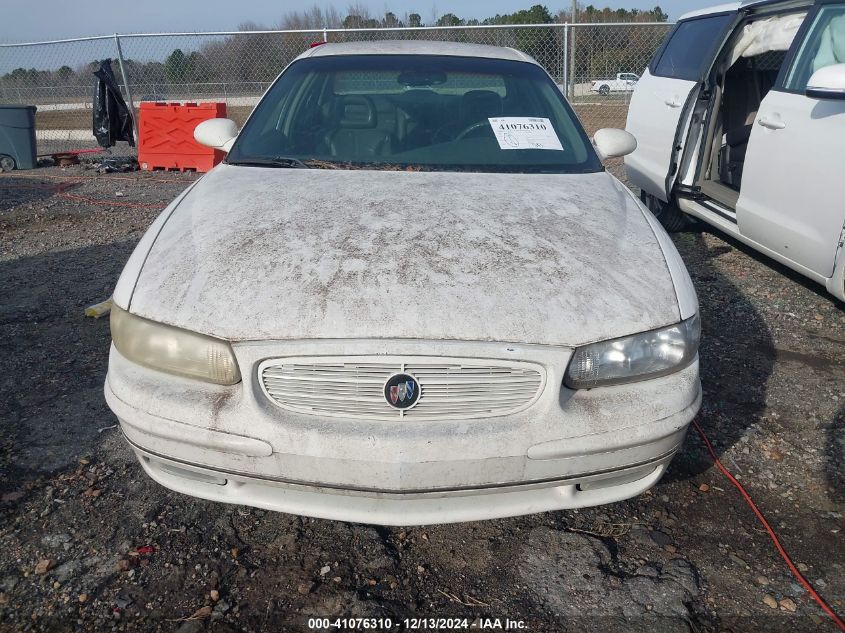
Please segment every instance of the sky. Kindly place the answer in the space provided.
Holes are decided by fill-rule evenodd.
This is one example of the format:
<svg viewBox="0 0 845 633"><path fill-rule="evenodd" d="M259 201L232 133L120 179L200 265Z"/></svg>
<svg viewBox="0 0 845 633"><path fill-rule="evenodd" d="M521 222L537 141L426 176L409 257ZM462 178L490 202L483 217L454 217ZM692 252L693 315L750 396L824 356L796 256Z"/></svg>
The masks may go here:
<svg viewBox="0 0 845 633"><path fill-rule="evenodd" d="M250 21L275 26L286 12L308 9L316 4L323 7L334 5L343 13L352 2L341 0L330 2L322 0L228 0L128 0L108 2L101 0L38 0L30 3L9 2L14 10L5 9L0 25L0 42L9 43L119 33L177 31L237 30L239 24ZM509 13L538 3L545 4L553 13L572 4L565 0L396 0L356 0L356 4L367 6L372 15L381 15L389 10L399 16L413 12L419 13L425 22L432 22L432 16L451 12L462 18L484 18L500 13ZM688 10L719 4L720 0L589 0L580 3L586 5L649 9L658 3L672 20Z"/></svg>

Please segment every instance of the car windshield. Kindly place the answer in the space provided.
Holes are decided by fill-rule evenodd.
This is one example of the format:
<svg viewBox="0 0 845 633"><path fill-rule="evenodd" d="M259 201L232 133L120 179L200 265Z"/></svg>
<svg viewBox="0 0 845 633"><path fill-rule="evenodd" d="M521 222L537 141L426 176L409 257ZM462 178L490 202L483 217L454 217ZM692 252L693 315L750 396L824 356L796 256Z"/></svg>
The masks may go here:
<svg viewBox="0 0 845 633"><path fill-rule="evenodd" d="M530 173L582 173L603 169L584 131L556 85L541 68L532 63L486 58L419 55L339 55L307 58L293 63L270 88L241 132L227 159L230 164L306 167L464 171Z"/></svg>

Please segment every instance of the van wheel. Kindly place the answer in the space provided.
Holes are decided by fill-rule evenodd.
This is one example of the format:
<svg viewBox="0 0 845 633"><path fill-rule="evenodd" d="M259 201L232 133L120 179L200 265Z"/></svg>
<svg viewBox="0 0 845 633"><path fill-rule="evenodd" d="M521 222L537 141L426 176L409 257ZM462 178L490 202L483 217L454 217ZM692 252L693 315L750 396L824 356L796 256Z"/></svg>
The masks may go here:
<svg viewBox="0 0 845 633"><path fill-rule="evenodd" d="M11 156L0 154L0 172L7 171L11 171L15 169L16 165L15 160Z"/></svg>
<svg viewBox="0 0 845 633"><path fill-rule="evenodd" d="M610 91L610 90L609 86L605 84L605 85L600 86L599 90L599 94L603 96L605 96L609 95Z"/></svg>
<svg viewBox="0 0 845 633"><path fill-rule="evenodd" d="M691 227L693 222L691 218L680 210L673 202L667 203L660 200L652 195L641 191L641 200L653 214L668 232L678 232L686 230Z"/></svg>

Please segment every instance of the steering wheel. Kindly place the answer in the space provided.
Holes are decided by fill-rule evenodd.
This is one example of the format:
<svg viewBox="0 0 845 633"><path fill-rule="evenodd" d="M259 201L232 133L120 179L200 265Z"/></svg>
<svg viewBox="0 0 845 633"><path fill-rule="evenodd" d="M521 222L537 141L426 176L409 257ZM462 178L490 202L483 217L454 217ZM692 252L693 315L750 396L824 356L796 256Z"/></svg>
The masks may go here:
<svg viewBox="0 0 845 633"><path fill-rule="evenodd" d="M462 139L476 130L489 125L489 121L485 120L481 121L478 121L469 125L456 135L453 140L457 141Z"/></svg>

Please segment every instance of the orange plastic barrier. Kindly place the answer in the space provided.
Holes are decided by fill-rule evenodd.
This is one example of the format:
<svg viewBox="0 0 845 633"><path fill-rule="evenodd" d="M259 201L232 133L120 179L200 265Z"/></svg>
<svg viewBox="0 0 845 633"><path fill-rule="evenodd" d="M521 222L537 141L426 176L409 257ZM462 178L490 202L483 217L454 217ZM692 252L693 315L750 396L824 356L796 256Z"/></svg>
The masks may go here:
<svg viewBox="0 0 845 633"><path fill-rule="evenodd" d="M224 152L200 145L194 140L193 133L195 128L199 123L208 119L226 117L226 104L221 102L209 103L185 103L141 102L140 107L138 161L142 170L166 169L170 170L207 172L224 159Z"/></svg>

